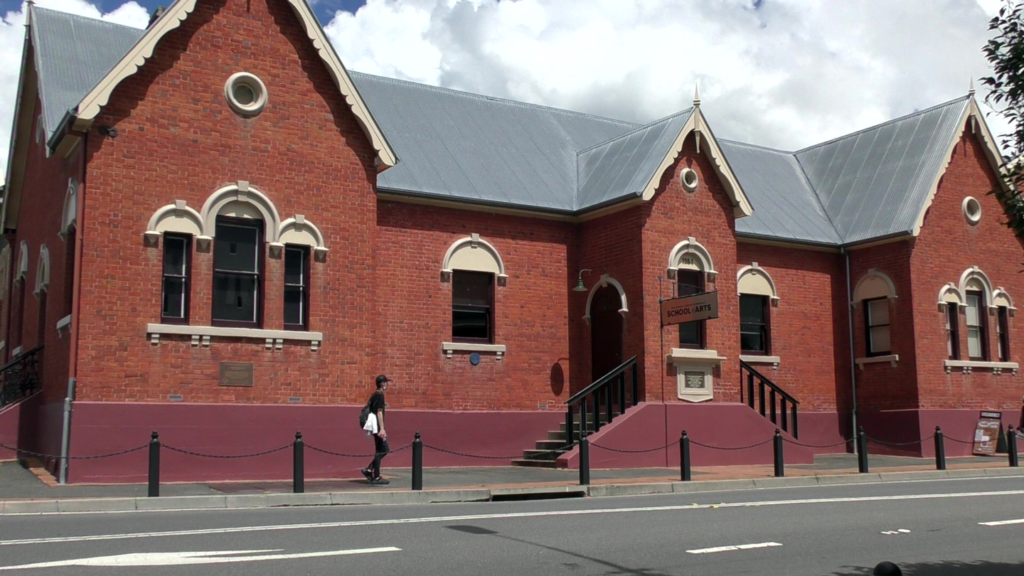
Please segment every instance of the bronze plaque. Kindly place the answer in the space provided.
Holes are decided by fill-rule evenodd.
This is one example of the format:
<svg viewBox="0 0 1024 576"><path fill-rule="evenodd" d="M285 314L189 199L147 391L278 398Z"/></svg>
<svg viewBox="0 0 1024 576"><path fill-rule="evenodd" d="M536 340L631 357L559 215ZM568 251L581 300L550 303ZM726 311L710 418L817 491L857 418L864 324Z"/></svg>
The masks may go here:
<svg viewBox="0 0 1024 576"><path fill-rule="evenodd" d="M220 372L219 385L224 386L249 387L253 387L253 363L235 362L220 362Z"/></svg>
<svg viewBox="0 0 1024 576"><path fill-rule="evenodd" d="M666 300L661 302L661 322L663 326L702 320L718 318L718 302L717 291L713 291Z"/></svg>

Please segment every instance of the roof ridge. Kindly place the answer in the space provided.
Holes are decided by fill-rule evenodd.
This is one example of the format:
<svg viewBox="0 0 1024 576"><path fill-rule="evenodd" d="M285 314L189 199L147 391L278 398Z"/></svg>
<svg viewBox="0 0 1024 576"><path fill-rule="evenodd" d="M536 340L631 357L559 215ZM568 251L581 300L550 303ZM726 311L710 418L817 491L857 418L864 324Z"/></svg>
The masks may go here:
<svg viewBox="0 0 1024 576"><path fill-rule="evenodd" d="M966 101L972 96L963 96L920 110L874 125L864 128L860 130L836 137L826 141L808 146L792 153L799 154L809 150L823 146L877 129L894 123L903 121L917 116L922 115L958 102Z"/></svg>
<svg viewBox="0 0 1024 576"><path fill-rule="evenodd" d="M91 24L102 24L111 27L140 32L145 32L146 28L137 28L123 24L113 22L99 18L95 18L69 12L33 5L32 12L48 12L81 21L89 22Z"/></svg>
<svg viewBox="0 0 1024 576"><path fill-rule="evenodd" d="M648 123L636 126L631 130L584 149L577 151L577 157L582 154L623 138L627 137L640 131L671 120L684 114L692 114L694 109L693 107L680 111Z"/></svg>
<svg viewBox="0 0 1024 576"><path fill-rule="evenodd" d="M522 107L553 111L571 115L616 123L635 128L636 123L626 121L573 110L518 101L505 98L484 95L471 92L444 87L435 86L423 83L365 73L352 70L348 70L350 75L374 79L394 83L410 85L438 92L442 92L454 95L514 105Z"/></svg>
<svg viewBox="0 0 1024 576"><path fill-rule="evenodd" d="M817 189L810 180L802 163L796 153L789 153L795 162L800 174L810 191L812 196L820 209L826 220L835 233L840 245L845 244L845 237L833 220L832 216L827 209L824 204Z"/></svg>
<svg viewBox="0 0 1024 576"><path fill-rule="evenodd" d="M733 140L727 139L717 139L719 143L724 142L731 144L773 152L780 153L778 154L794 155L794 152L773 148L766 146Z"/></svg>

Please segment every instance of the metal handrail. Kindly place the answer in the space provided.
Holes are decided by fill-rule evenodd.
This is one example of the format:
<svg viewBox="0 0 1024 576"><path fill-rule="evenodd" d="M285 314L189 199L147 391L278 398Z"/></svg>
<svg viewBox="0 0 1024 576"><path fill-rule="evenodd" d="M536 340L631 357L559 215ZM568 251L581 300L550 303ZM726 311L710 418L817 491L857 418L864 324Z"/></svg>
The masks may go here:
<svg viewBox="0 0 1024 576"><path fill-rule="evenodd" d="M741 360L740 362L741 368L750 372L762 382L768 385L773 390L784 397L787 401L799 406L799 401L798 401L769 379L755 369L749 364Z"/></svg>
<svg viewBox="0 0 1024 576"><path fill-rule="evenodd" d="M39 387L38 375L36 371L37 356L44 346L37 346L0 367L0 407L8 405L28 396Z"/></svg>
<svg viewBox="0 0 1024 576"><path fill-rule="evenodd" d="M634 356L620 365L568 399L565 404L570 406L577 403L582 398L592 393L598 389L626 371L631 366L636 363L638 357Z"/></svg>
<svg viewBox="0 0 1024 576"><path fill-rule="evenodd" d="M14 359L2 366L0 366L0 372L4 372L18 364L24 362L28 358L44 348L44 346L40 345L21 353Z"/></svg>

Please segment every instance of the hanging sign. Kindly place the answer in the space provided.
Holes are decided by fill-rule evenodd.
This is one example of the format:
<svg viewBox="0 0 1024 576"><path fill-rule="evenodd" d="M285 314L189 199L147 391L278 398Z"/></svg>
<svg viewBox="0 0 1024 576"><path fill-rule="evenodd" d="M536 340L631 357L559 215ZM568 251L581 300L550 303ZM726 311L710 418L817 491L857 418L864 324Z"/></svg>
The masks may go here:
<svg viewBox="0 0 1024 576"><path fill-rule="evenodd" d="M678 324L702 320L718 318L718 302L717 291L703 293L661 301L661 322L662 326Z"/></svg>
<svg viewBox="0 0 1024 576"><path fill-rule="evenodd" d="M1001 430L1001 412L990 412L982 411L976 427L973 448L973 454L978 455L995 455Z"/></svg>

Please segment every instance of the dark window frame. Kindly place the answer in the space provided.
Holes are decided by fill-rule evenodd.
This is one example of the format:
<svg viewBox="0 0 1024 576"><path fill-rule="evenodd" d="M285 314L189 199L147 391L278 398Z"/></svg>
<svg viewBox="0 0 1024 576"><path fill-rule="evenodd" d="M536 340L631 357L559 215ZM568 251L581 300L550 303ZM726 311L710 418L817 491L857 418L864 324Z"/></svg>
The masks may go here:
<svg viewBox="0 0 1024 576"><path fill-rule="evenodd" d="M946 311L947 331L947 340L949 351L948 355L950 360L960 360L961 356L959 337L959 305L955 303L948 303Z"/></svg>
<svg viewBox="0 0 1024 576"><path fill-rule="evenodd" d="M892 355L892 334L891 330L892 320L891 316L892 312L889 306L889 297L881 297L862 301L864 309L865 345L866 357L872 357ZM889 332L889 346L887 350L873 350L871 334L873 328L879 328L884 326ZM871 302L886 301L888 322L884 324L872 324L870 309Z"/></svg>
<svg viewBox="0 0 1024 576"><path fill-rule="evenodd" d="M494 311L495 307L495 292L496 278L494 273L463 270L453 270L451 279L452 287L452 314L453 326L451 335L452 337L452 342L463 343L494 344L495 328L495 315ZM487 338L478 338L456 337L454 333L454 316L457 308L461 307L468 308L480 308L478 307L461 305L459 306L455 305L454 300L456 293L457 276L472 275L487 276L489 280L487 315L488 327L488 334Z"/></svg>
<svg viewBox="0 0 1024 576"><path fill-rule="evenodd" d="M740 321L741 343L741 354L745 355L770 356L772 350L770 302L771 298L767 296L756 294L740 294ZM743 325L752 323L746 323L742 321L742 300L744 297L749 298L759 298L761 302L762 308L763 324L756 324L761 327L761 334L764 345L764 350L754 350L744 349L742 341Z"/></svg>
<svg viewBox="0 0 1024 576"><path fill-rule="evenodd" d="M311 251L309 246L287 244L284 248L284 295L290 288L299 287L302 294L301 322L297 324L287 322L287 299L283 298L284 313L283 318L283 326L285 330L302 331L309 331L310 307ZM302 273L302 285L288 284L287 265L289 252L301 253L303 266Z"/></svg>
<svg viewBox="0 0 1024 576"><path fill-rule="evenodd" d="M979 321L979 326L972 326L967 323L968 345L968 359L974 361L988 361L990 357L990 350L988 332L987 305L984 292L979 290L968 290L965 294L965 298L969 299L972 295L978 297L978 308L977 312ZM970 332L971 328L977 328L979 332L981 356L970 356L970 348L969 344ZM965 309L970 307L965 305Z"/></svg>
<svg viewBox="0 0 1024 576"><path fill-rule="evenodd" d="M161 266L161 304L160 319L162 324L170 324L189 325L190 317L192 262L192 235L165 233L163 239ZM184 283L183 290L184 299L183 306L183 313L181 318L165 316L163 303L165 295L165 284L168 277L182 279ZM167 239L184 241L185 270L183 276L166 275Z"/></svg>
<svg viewBox="0 0 1024 576"><path fill-rule="evenodd" d="M223 320L214 318L215 304L211 305L211 326L220 327L262 328L264 314L265 292L265 273L266 247L264 242L266 223L262 220L222 216L217 216L215 225L225 224L231 226L248 227L256 230L257 261L255 274L228 270L217 270L216 265L216 246L214 246L213 261L213 272L211 280L211 293L214 300L216 299L216 285L217 275L221 273L237 275L256 275L256 284L255 321L245 321Z"/></svg>
<svg viewBox="0 0 1024 576"><path fill-rule="evenodd" d="M997 331L999 349L999 362L1010 362L1009 316L1009 309L1005 306L999 306L997 317Z"/></svg>
<svg viewBox="0 0 1024 576"><path fill-rule="evenodd" d="M25 293L27 290L27 278L22 275L14 280L14 287L17 291L16 301L11 303L16 305L17 322L16 329L11 330L14 342L11 350L24 346L24 326L25 304Z"/></svg>
<svg viewBox="0 0 1024 576"><path fill-rule="evenodd" d="M65 252L64 301L64 316L69 316L73 313L74 301L74 273L76 250L76 241L77 231L75 226L71 226L65 234Z"/></svg>
<svg viewBox="0 0 1024 576"><path fill-rule="evenodd" d="M696 349L703 350L707 349L706 328L706 319L693 322L685 323L679 325L679 347L685 349ZM705 272L698 270L679 269L676 273L676 291L677 297L688 296L705 292ZM697 323L697 337L698 341L696 344L683 342L683 335L682 326ZM694 274L697 279L697 284L693 287L697 290L689 294L682 294L684 285L680 280L680 275L687 275Z"/></svg>

